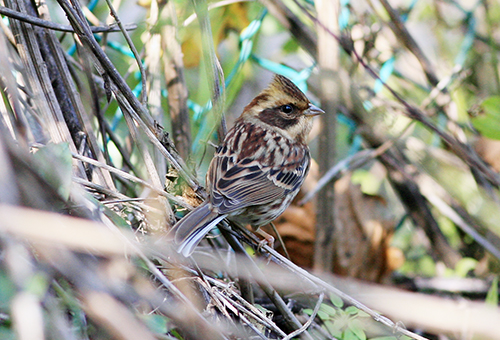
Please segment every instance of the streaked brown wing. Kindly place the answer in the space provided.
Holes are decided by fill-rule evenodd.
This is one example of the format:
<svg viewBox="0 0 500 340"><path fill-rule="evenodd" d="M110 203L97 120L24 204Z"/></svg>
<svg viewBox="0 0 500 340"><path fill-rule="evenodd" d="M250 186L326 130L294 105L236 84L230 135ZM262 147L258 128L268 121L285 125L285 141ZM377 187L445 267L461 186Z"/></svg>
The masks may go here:
<svg viewBox="0 0 500 340"><path fill-rule="evenodd" d="M260 152L261 148L253 148L254 152L248 152L248 147L245 153L237 152L228 147L220 147L210 166L207 180L213 184L207 186L212 189L210 194L212 206L218 206L220 214L227 214L249 206L266 204L286 195L291 191L297 190L303 182L309 168L310 158L307 146L297 144L285 150L274 144L274 159L266 159L265 153ZM236 158L244 154L245 158ZM242 148L246 148L244 144L240 144Z"/></svg>

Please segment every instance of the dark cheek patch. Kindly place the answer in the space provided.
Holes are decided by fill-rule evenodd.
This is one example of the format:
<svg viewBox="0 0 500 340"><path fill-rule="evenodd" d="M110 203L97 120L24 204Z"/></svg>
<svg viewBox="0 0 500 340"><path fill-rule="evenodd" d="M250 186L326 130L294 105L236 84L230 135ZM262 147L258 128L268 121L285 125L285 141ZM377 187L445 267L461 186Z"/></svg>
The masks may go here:
<svg viewBox="0 0 500 340"><path fill-rule="evenodd" d="M277 110L278 109L265 109L259 113L259 119L264 122L272 126L275 126L284 130L285 130L297 124L299 121L298 117L294 117L286 118L281 115Z"/></svg>

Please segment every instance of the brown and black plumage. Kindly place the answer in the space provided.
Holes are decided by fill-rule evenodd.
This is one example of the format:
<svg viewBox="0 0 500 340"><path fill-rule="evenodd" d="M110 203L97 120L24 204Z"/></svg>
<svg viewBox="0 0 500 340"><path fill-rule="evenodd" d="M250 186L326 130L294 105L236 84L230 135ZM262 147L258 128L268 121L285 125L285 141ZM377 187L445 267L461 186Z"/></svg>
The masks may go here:
<svg viewBox="0 0 500 340"><path fill-rule="evenodd" d="M208 196L205 202L183 218L174 226L175 240L179 252L188 257L202 238L224 218L244 224L250 224L255 230L277 218L289 205L298 192L309 170L310 156L306 140L312 126L312 117L324 112L310 103L306 96L288 78L277 75L269 86L256 97L245 107L243 112L218 148L210 164L206 180Z"/></svg>

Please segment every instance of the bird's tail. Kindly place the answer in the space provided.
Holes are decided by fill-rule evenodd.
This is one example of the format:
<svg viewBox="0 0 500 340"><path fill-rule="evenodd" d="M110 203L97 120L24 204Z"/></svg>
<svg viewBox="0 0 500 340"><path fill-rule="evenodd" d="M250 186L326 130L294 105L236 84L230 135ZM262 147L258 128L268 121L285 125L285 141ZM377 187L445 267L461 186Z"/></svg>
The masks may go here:
<svg viewBox="0 0 500 340"><path fill-rule="evenodd" d="M219 223L223 219L228 215L220 215L217 213L211 211L207 203L204 203L184 217L174 226L175 238L175 242L177 245L177 252L180 253L186 257L191 255L195 248L205 235Z"/></svg>

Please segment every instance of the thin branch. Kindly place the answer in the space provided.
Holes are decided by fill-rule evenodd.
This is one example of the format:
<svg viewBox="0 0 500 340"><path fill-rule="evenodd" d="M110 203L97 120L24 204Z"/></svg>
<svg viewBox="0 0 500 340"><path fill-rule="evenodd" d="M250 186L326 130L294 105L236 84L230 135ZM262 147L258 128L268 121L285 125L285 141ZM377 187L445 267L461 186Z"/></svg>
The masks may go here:
<svg viewBox="0 0 500 340"><path fill-rule="evenodd" d="M181 45L177 37L177 18L175 10L175 5L173 1L169 1L165 6L165 10L169 20L168 24L163 24L162 33L161 32L162 39L161 43L164 48L163 61L164 75L166 82L168 93L168 98L169 112L171 119L173 139L181 157L187 160L190 153L191 147L191 132L189 116L189 111L187 106L188 92L184 73L183 54L181 49Z"/></svg>
<svg viewBox="0 0 500 340"><path fill-rule="evenodd" d="M220 143L224 139L226 132L225 119L223 113L225 99L224 76L221 66L215 51L210 20L208 13L208 9L206 1L200 0L192 0L199 22L202 39L202 50L206 65L206 71L207 77L211 86L212 98L212 113L215 117L217 125L218 139ZM206 129L205 136L203 136L202 140L209 140L207 133L211 133L211 129Z"/></svg>
<svg viewBox="0 0 500 340"><path fill-rule="evenodd" d="M130 159L130 156L128 152L124 149L115 133L111 128L109 124L106 120L103 120L103 122L105 129L107 135L113 143L119 152L125 165L134 173L135 173L138 177L139 173L135 166Z"/></svg>
<svg viewBox="0 0 500 340"><path fill-rule="evenodd" d="M421 65L428 80L433 86L438 86L439 80L436 75L433 67L431 63L420 48L416 41L414 40L412 35L409 33L399 15L392 7L387 0L380 0L382 5L388 13L392 23L392 25L389 25L393 31L395 35L404 46L417 58Z"/></svg>
<svg viewBox="0 0 500 340"><path fill-rule="evenodd" d="M67 0L58 0L58 2L63 9L83 44L87 46L98 61L95 65L102 74L106 73L112 81L111 87L116 96L121 106L128 105L124 108L124 112L131 115L134 120L146 134L150 140L169 161L170 163L186 181L189 186L196 192L199 192L201 188L196 178L188 172L186 166L180 157L176 157L164 148L152 132L155 129L153 120L150 114L134 95L125 81L116 68L97 42L91 32L87 23L83 18L83 14L77 1L74 8Z"/></svg>
<svg viewBox="0 0 500 340"><path fill-rule="evenodd" d="M146 78L146 74L141 58L130 37L113 6L110 0L105 0L110 10L110 14L115 20L132 52L139 68L141 76L142 87L141 96L141 102L144 107L147 103Z"/></svg>
<svg viewBox="0 0 500 340"><path fill-rule="evenodd" d="M321 306L322 302L324 298L324 292L321 292L313 312L306 323L298 330L294 331L282 339L285 340L289 340L295 337L303 332L311 325L315 318Z"/></svg>
<svg viewBox="0 0 500 340"><path fill-rule="evenodd" d="M286 336L286 333L282 331L279 327L260 310L232 290L228 292L237 300L243 305L237 308L243 308L248 309L247 313L253 317L253 318L267 327L281 336ZM215 281L218 282L220 281Z"/></svg>
<svg viewBox="0 0 500 340"><path fill-rule="evenodd" d="M393 145L393 141L387 141L379 147L375 149L363 150L338 162L336 165L326 172L322 178L320 178L315 188L306 194L298 203L299 205L303 205L312 199L322 188L333 180L336 180L349 171L352 171L363 166L371 160L381 155Z"/></svg>
<svg viewBox="0 0 500 340"><path fill-rule="evenodd" d="M258 283L260 287L280 312L288 326L294 330L298 330L302 328L301 324L295 316L287 307L283 300L271 285L256 264L249 256L233 234L229 232L225 229L221 227L220 231L234 250L246 259L246 267L252 276ZM312 340L311 335L304 333L300 336L305 339Z"/></svg>
<svg viewBox="0 0 500 340"><path fill-rule="evenodd" d="M45 20L26 14L19 12L3 6L0 6L0 14L15 19L37 26L58 31L74 33L75 32L72 26L68 25L58 24L51 21ZM122 30L122 28L111 25L109 26L91 26L90 28L93 33L112 32L118 32ZM123 25L123 29L129 31L137 29L137 24L127 24Z"/></svg>
<svg viewBox="0 0 500 340"><path fill-rule="evenodd" d="M280 254L274 249L266 244L261 246L261 250L271 256L271 260L278 264L280 266L299 276L302 280L307 281L319 289L328 291L337 295L346 302L365 312L369 315L376 321L385 325L395 332L398 332L417 340L429 340L424 337L407 330L402 326L368 307L363 304L349 295L343 292L324 281L320 278L310 273L306 270L298 266ZM259 241L253 233L245 228L238 228L237 230L245 236L253 244L259 244ZM234 236L226 230L221 227L221 232L224 232L232 238L234 238ZM254 275L252 277L259 282L260 276ZM245 251L242 255L248 256ZM235 239L236 245L240 243Z"/></svg>
<svg viewBox="0 0 500 340"><path fill-rule="evenodd" d="M475 240L475 241L499 260L500 260L500 250L494 246L491 242L480 234L470 225L463 219L462 219L458 213L443 200L435 194L427 193L424 192L424 195L430 203L436 207L442 214L448 218L463 231Z"/></svg>
<svg viewBox="0 0 500 340"><path fill-rule="evenodd" d="M336 294L343 300L368 314L376 321L385 325L394 331L402 334L417 340L428 340L426 338L407 330L399 324L394 322L388 318L369 308L357 300L348 295L324 281L296 265L287 259L270 247L264 244L263 249L271 255L286 268L303 277L332 293Z"/></svg>
<svg viewBox="0 0 500 340"><path fill-rule="evenodd" d="M283 1L279 0L260 0L274 17L282 24L285 29L289 30L299 43L313 58L317 58L317 37L308 25L304 24L300 18L291 11ZM305 11L307 9L301 8Z"/></svg>
<svg viewBox="0 0 500 340"><path fill-rule="evenodd" d="M95 166L101 167L126 179L130 181L135 182L149 188L158 194L165 197L169 200L183 207L191 210L193 207L181 200L175 196L168 193L162 190L158 190L156 187L145 181L139 178L128 173L108 165L87 157L75 153L71 153L73 157L87 163L91 164Z"/></svg>
<svg viewBox="0 0 500 340"><path fill-rule="evenodd" d="M245 315L246 314L255 319L254 315L252 314L241 305L232 301L222 293L218 291L214 291L212 300L222 302L222 304L228 308L242 320L244 324L255 332L259 338L265 340L269 339L250 321L248 319ZM220 311L226 314L226 311ZM206 290L209 291L209 289ZM214 298L217 297L217 299Z"/></svg>
<svg viewBox="0 0 500 340"><path fill-rule="evenodd" d="M212 3L208 4L208 11L212 10L213 9L231 5L232 4L243 2L252 2L255 0L223 0L215 3ZM197 17L197 13L192 13L189 17L185 19L182 25L187 26L191 24Z"/></svg>
<svg viewBox="0 0 500 340"><path fill-rule="evenodd" d="M466 162L470 166L477 169L487 180L497 187L500 187L500 176L496 173L478 157L476 153L469 149L466 145L435 125L421 110L405 101L400 94L380 78L376 71L364 61L357 51L343 44L344 49L349 53L353 55L366 71L375 79L380 80L384 88L388 90L395 99L404 106L406 116L421 123L430 130L438 135L452 150L455 154ZM327 27L308 11L304 7L298 0L294 0L294 3L302 9L303 13L326 31L340 43L342 43L342 39Z"/></svg>

